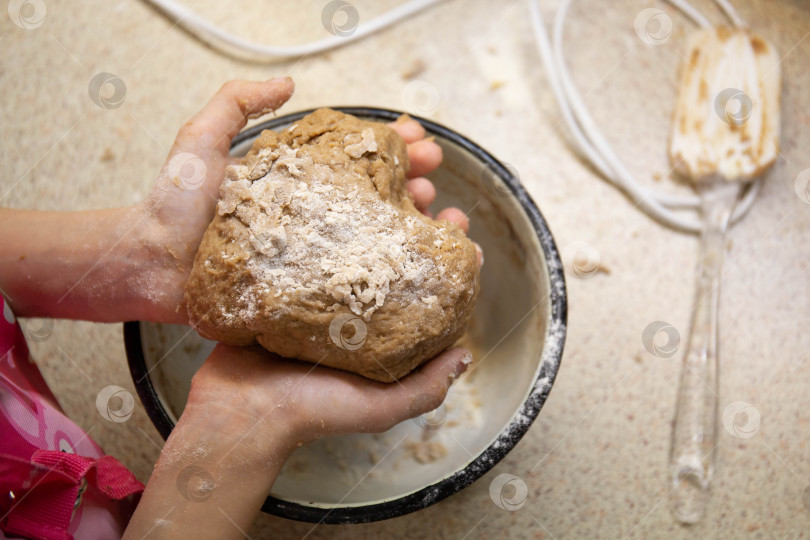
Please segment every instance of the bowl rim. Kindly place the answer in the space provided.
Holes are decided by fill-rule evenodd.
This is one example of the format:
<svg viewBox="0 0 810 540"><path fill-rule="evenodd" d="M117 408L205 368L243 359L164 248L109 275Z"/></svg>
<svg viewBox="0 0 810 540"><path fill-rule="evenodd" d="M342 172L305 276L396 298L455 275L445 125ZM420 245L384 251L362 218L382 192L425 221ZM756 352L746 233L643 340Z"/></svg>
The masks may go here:
<svg viewBox="0 0 810 540"><path fill-rule="evenodd" d="M549 277L549 316L539 369L532 390L522 405L502 431L485 450L463 468L430 485L400 497L370 504L322 507L305 505L269 496L261 508L264 512L284 518L319 524L365 523L398 517L427 507L463 489L481 477L503 459L526 433L544 405L558 372L565 342L567 322L567 299L564 273L559 253L547 223L536 205L515 175L488 152L470 140L447 127L419 116L409 115L422 125L430 135L435 134L463 148L499 177L517 200L530 222L542 248ZM163 438L167 439L174 425L162 403L149 376L142 345L139 321L124 322L124 341L131 377L147 414ZM276 117L243 130L231 141L231 148L257 136L265 129L274 129L299 120L317 109L309 109ZM337 106L332 109L362 118L387 121L394 121L405 113L385 108L350 106Z"/></svg>

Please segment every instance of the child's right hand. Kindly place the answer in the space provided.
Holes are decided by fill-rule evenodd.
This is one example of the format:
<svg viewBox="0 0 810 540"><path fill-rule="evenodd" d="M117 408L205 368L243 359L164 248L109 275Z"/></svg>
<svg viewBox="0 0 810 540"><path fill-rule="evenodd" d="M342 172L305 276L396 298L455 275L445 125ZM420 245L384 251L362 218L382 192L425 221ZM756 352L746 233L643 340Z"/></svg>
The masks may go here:
<svg viewBox="0 0 810 540"><path fill-rule="evenodd" d="M362 432L380 433L389 429L398 423L434 409L443 401L450 386L466 369L472 358L469 352L460 348L449 349L399 381L392 383L382 383L351 373L280 357L258 347L233 347L219 344L192 379L191 390L183 417L188 422L209 422L218 417L222 427L218 431L221 437L255 449L266 448L273 451L290 451L303 444L323 437Z"/></svg>
<svg viewBox="0 0 810 540"><path fill-rule="evenodd" d="M154 530L156 521L163 520L164 526L156 533L161 537L238 538L238 532L249 529L283 464L292 451L303 443L324 437L355 432L381 432L404 420L432 410L442 402L451 384L466 368L471 356L463 349L449 349L398 382L386 384L370 380L354 374L281 358L258 348L240 348L218 345L194 377L186 408L166 444L124 538L141 538Z"/></svg>

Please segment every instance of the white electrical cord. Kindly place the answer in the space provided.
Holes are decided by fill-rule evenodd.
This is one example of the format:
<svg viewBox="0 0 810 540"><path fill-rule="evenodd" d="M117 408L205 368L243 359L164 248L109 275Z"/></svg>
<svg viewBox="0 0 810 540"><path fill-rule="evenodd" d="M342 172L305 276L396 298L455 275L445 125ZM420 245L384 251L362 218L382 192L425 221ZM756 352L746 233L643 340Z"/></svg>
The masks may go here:
<svg viewBox="0 0 810 540"><path fill-rule="evenodd" d="M689 18L693 20L698 26L706 28L712 26L709 20L700 12L685 0L666 0L671 4Z"/></svg>
<svg viewBox="0 0 810 540"><path fill-rule="evenodd" d="M721 9L724 13L731 21L734 26L738 28L744 28L748 26L744 21L738 14L728 0L715 0L715 2Z"/></svg>
<svg viewBox="0 0 810 540"><path fill-rule="evenodd" d="M273 46L254 43L235 36L223 30L185 6L173 0L146 0L167 14L179 25L201 38L211 40L266 59L281 59L315 54L341 46L364 37L389 26L442 0L411 0L365 23L358 22L356 28L347 28L345 34L333 36L305 44L290 46ZM355 9L347 2L337 2L336 11L344 9Z"/></svg>
<svg viewBox="0 0 810 540"><path fill-rule="evenodd" d="M556 14L550 40L541 16L538 0L529 0L531 20L540 54L552 88L560 107L564 120L572 134L575 144L584 157L593 164L600 174L625 192L647 213L670 227L698 234L702 229L702 222L694 216L688 217L672 210L678 208L698 211L700 202L696 195L681 196L666 193L644 186L635 180L622 161L612 149L589 113L571 78L564 60L562 43L565 19L571 0L563 0ZM733 213L732 221L737 221L750 209L761 188L761 180L757 180L750 185ZM712 26L707 18L684 0L667 0L700 26ZM727 0L714 0L735 26L744 28L745 24Z"/></svg>
<svg viewBox="0 0 810 540"><path fill-rule="evenodd" d="M601 175L626 193L647 213L670 227L694 233L701 232L702 224L695 216L687 217L672 209L698 210L700 202L696 195L679 195L669 194L644 186L635 180L618 155L614 152L589 113L572 80L564 60L562 43L565 19L571 0L562 0L554 21L551 41L544 25L537 0L529 0L532 24L540 54L564 119L580 152L591 162ZM316 54L352 42L389 26L442 0L411 0L365 23L357 23L356 27L343 30L340 34L305 44L292 46L274 46L252 43L226 32L188 8L174 0L146 0L169 15L178 24L199 37L266 59L281 59ZM732 222L739 220L751 207L761 188L761 179L751 183L732 215ZM700 27L711 27L709 20L686 0L666 0ZM747 26L727 0L714 0L735 27ZM354 10L350 3L333 0L336 12L345 9Z"/></svg>

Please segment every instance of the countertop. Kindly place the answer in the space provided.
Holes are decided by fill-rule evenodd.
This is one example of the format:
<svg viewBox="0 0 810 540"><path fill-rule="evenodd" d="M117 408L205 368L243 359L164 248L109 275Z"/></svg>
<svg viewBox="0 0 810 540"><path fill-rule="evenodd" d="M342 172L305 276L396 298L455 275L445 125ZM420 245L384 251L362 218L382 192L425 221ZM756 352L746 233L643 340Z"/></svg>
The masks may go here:
<svg viewBox="0 0 810 540"><path fill-rule="evenodd" d="M179 128L229 78L259 79L292 74L297 91L282 113L324 105L369 105L418 111L465 134L514 167L548 221L563 255L583 247L598 256L601 272L568 272L569 328L561 370L546 405L526 436L502 462L469 488L418 513L383 522L352 526L314 526L262 515L248 534L257 538L481 538L810 538L810 278L810 204L796 190L810 164L810 4L798 1L735 1L742 16L776 45L783 59L782 151L751 213L730 230L722 290L720 411L742 407L744 433L720 427L713 494L706 518L690 528L677 524L667 507L667 459L678 375L693 299L698 239L660 226L576 157L533 42L526 1L448 1L377 34L322 55L269 64L233 59L202 43L143 1L44 2L46 16L38 28L22 29L0 13L0 51L2 206L73 211L131 204L146 196ZM662 1L574 2L566 31L566 54L574 78L598 124L632 173L644 182L682 193L686 188L672 180L666 150L678 68L692 24ZM120 324L26 320L33 355L67 414L146 482L163 442L139 404L127 423L106 422L94 408L98 390L113 383L135 393L128 373ZM223 1L183 1L236 34L264 43L293 44L327 36L320 18L325 2L269 2L246 0L237 11ZM673 21L672 36L661 46L648 46L634 33L634 17L648 6L663 10ZM490 482L501 472L516 475L528 486L527 502L517 511L501 510L489 497ZM101 71L115 74L126 84L125 102L115 109L100 108L88 95L89 80ZM679 352L667 358L650 354L641 342L644 329L656 320L670 324L681 338ZM363 21L398 2L352 1ZM437 102L414 101L412 80L425 81ZM707 1L696 2L713 21L721 21L720 13ZM543 1L547 25L557 2Z"/></svg>

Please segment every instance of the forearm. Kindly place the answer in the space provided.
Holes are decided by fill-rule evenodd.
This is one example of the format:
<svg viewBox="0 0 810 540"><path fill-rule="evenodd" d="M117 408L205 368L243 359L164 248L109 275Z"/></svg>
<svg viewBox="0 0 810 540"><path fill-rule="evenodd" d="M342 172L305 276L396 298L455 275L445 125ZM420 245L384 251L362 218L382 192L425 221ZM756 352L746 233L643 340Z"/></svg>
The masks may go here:
<svg viewBox="0 0 810 540"><path fill-rule="evenodd" d="M188 410L168 439L135 513L123 538L243 538L255 519L289 452L281 434L268 447L267 437L273 438L268 424L259 423L253 430L237 418L241 413L228 412L225 416L203 410L198 414ZM256 438L261 435L264 441L256 445Z"/></svg>
<svg viewBox="0 0 810 540"><path fill-rule="evenodd" d="M78 212L46 212L23 210L0 209L0 286L18 315L82 319L106 322L141 319L166 319L158 311L165 309L165 299L149 297L166 266L165 254L160 253L155 240L159 235L158 229L138 206L125 208Z"/></svg>

